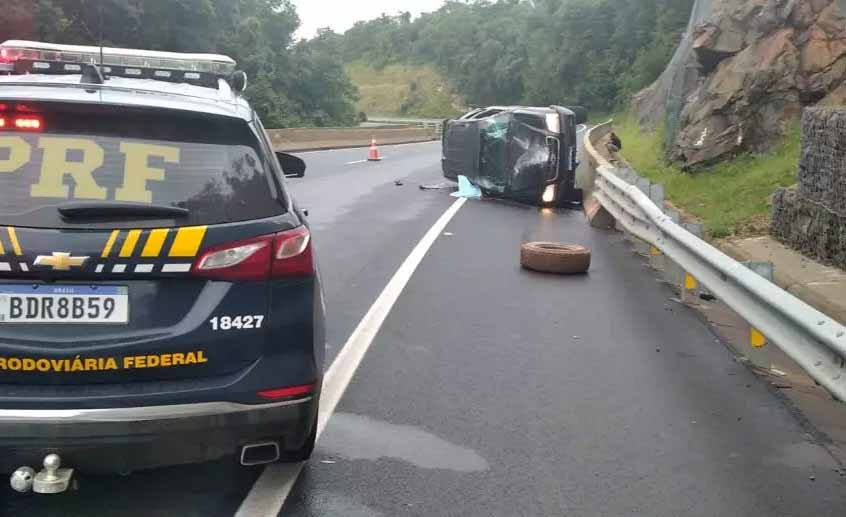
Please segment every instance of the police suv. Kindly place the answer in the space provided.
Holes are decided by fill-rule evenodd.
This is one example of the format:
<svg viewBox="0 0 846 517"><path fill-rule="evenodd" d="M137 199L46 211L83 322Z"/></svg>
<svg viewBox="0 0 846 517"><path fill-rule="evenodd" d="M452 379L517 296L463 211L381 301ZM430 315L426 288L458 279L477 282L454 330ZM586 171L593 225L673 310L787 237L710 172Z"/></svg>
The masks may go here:
<svg viewBox="0 0 846 517"><path fill-rule="evenodd" d="M324 308L309 230L302 213L286 188L286 176L302 177L306 164L292 156L274 152L258 116L242 96L247 77L225 56L5 41L0 47L0 462L17 490L52 494L67 489L75 468L87 472L120 472L234 456L244 465L308 459L314 445L324 349Z"/></svg>

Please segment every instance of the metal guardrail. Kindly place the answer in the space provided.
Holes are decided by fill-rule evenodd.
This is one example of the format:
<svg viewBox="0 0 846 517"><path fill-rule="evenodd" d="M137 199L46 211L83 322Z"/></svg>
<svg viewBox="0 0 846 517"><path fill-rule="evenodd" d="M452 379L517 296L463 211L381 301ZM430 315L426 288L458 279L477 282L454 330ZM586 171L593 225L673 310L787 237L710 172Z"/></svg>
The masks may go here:
<svg viewBox="0 0 846 517"><path fill-rule="evenodd" d="M393 126L389 127L369 128L354 127L348 128L304 128L272 129L266 130L276 151L299 151L353 147L367 147L374 138L378 145L386 145L432 141L440 138L435 130L416 127Z"/></svg>
<svg viewBox="0 0 846 517"><path fill-rule="evenodd" d="M678 225L641 190L620 177L622 170L606 160L595 148L592 136L599 134L610 126L611 120L590 130L586 136L585 147L596 167L595 188L592 194L623 228L638 238L649 243L689 275L697 280L803 368L809 375L841 401L846 401L846 327L762 277Z"/></svg>
<svg viewBox="0 0 846 517"><path fill-rule="evenodd" d="M368 123L383 124L403 125L420 128L434 130L436 135L440 137L443 131L443 120L439 119L424 119L412 118L390 117L383 117L375 116L368 119Z"/></svg>

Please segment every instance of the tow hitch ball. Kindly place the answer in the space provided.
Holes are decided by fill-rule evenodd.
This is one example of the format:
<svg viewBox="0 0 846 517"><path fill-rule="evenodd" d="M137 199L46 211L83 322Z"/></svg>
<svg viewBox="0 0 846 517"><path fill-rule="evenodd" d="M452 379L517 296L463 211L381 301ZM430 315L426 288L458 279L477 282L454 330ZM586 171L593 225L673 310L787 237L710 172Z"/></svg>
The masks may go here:
<svg viewBox="0 0 846 517"><path fill-rule="evenodd" d="M31 491L41 494L53 494L65 492L70 486L73 473L73 468L61 468L61 458L56 454L48 454L43 461L44 469L36 474L33 468L26 466L20 467L11 475L10 482L12 489L18 492L25 493Z"/></svg>

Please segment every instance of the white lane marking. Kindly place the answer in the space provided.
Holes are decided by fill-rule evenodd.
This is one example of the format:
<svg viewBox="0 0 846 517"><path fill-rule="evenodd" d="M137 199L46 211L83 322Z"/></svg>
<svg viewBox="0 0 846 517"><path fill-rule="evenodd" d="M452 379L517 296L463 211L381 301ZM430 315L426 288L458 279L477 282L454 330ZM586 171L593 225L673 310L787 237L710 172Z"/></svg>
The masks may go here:
<svg viewBox="0 0 846 517"><path fill-rule="evenodd" d="M319 438L352 378L389 313L417 268L431 247L466 201L464 197L454 202L434 224L410 253L350 336L325 374L319 409L317 434ZM235 517L276 517L281 510L305 463L291 464L275 464L267 467L258 479L236 513Z"/></svg>
<svg viewBox="0 0 846 517"><path fill-rule="evenodd" d="M297 155L319 153L346 151L366 149L369 145L361 146L349 147L334 149L317 150L297 152L299 151L282 151ZM393 148L398 147L429 144L436 143L440 144L442 140L438 139L436 140L398 144L376 144L380 147L386 147Z"/></svg>
<svg viewBox="0 0 846 517"><path fill-rule="evenodd" d="M348 162L347 161L346 165L351 165L355 164L364 163L368 161L367 159L362 159L364 160L360 160Z"/></svg>

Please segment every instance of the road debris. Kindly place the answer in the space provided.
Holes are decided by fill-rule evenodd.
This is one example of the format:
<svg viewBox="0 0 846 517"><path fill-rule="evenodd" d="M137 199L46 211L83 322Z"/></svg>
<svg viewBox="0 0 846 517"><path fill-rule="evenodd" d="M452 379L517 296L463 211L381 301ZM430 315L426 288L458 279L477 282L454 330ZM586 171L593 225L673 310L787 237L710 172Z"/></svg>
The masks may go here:
<svg viewBox="0 0 846 517"><path fill-rule="evenodd" d="M456 190L457 188L456 184L451 182L442 182L442 183L430 185L419 185L419 190Z"/></svg>
<svg viewBox="0 0 846 517"><path fill-rule="evenodd" d="M523 268L544 273L569 274L582 274L588 271L591 261L591 250L581 245L566 244L549 242L529 242L521 246L520 264Z"/></svg>
<svg viewBox="0 0 846 517"><path fill-rule="evenodd" d="M481 189L477 186L472 184L466 176L460 175L458 178L458 185L459 183L458 191L451 194L452 197L475 199L480 199L482 195Z"/></svg>
<svg viewBox="0 0 846 517"><path fill-rule="evenodd" d="M394 185L398 186L402 186L405 184L400 180L396 180L394 183Z"/></svg>

